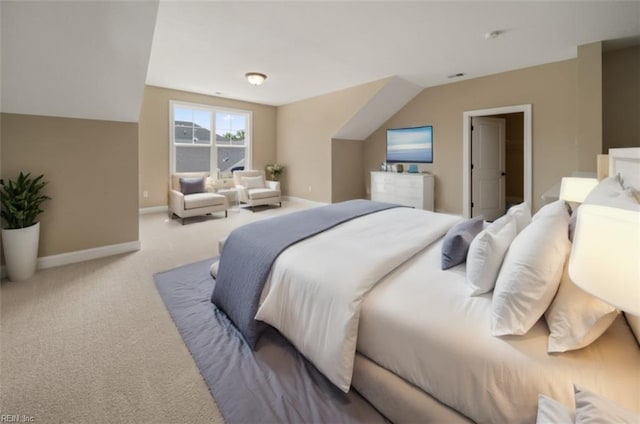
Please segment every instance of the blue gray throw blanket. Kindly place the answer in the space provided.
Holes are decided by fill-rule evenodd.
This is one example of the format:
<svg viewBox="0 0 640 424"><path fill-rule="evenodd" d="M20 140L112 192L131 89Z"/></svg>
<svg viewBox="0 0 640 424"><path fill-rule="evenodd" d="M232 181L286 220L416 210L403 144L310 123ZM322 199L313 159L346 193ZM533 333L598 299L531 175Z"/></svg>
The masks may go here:
<svg viewBox="0 0 640 424"><path fill-rule="evenodd" d="M352 219L399 206L392 204L362 200L353 200L297 212L245 225L233 231L226 240L220 260L216 283L211 300L220 309L224 311L238 329L250 346L254 348L265 324L254 319L258 309L260 297L274 261L284 250L294 244Z"/></svg>

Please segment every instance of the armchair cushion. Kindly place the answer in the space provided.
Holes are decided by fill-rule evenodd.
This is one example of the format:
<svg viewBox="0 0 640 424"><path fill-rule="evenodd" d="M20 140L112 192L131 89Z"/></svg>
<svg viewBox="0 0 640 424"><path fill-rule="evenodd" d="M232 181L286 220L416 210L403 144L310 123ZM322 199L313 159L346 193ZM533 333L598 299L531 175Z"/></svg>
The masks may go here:
<svg viewBox="0 0 640 424"><path fill-rule="evenodd" d="M252 177L246 176L248 177L242 177L242 185L248 189L261 189L265 187L265 182L263 177L261 176L256 176Z"/></svg>
<svg viewBox="0 0 640 424"><path fill-rule="evenodd" d="M187 195L197 193L203 193L205 190L205 177L194 177L190 178L186 177L183 177L179 179L180 185L180 190L183 194Z"/></svg>
<svg viewBox="0 0 640 424"><path fill-rule="evenodd" d="M248 189L248 195L251 200L262 199L277 197L281 196L280 190L276 190L265 188L257 188L253 189Z"/></svg>
<svg viewBox="0 0 640 424"><path fill-rule="evenodd" d="M171 175L170 181L170 185L169 190L175 190L180 191L180 178L189 178L202 177L206 178L210 176L208 172L182 172L176 173Z"/></svg>
<svg viewBox="0 0 640 424"><path fill-rule="evenodd" d="M213 193L195 193L193 194L189 194L184 196L184 202L185 210L207 207L224 205L226 200L225 196L219 194Z"/></svg>

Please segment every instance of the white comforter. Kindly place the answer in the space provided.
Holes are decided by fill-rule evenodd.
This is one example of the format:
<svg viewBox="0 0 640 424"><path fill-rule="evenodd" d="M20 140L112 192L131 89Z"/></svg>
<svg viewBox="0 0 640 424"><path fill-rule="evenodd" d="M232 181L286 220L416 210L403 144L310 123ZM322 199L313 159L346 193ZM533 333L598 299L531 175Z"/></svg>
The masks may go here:
<svg viewBox="0 0 640 424"><path fill-rule="evenodd" d="M270 280L265 287L262 303L255 318L264 321L276 328L284 335L331 381L345 392L349 391L353 369L361 304L366 293L386 275L429 245L442 237L451 226L459 221L459 217L406 208L395 208L355 219L297 244L283 252L273 265Z"/></svg>
<svg viewBox="0 0 640 424"><path fill-rule="evenodd" d="M622 316L595 342L586 348L571 352L548 354L547 347L549 331L543 318L524 336L493 337L490 333L491 293L477 297L470 297L464 264L445 271L440 270L441 241L438 241L387 276L369 294L362 305L357 350L378 364L420 388L440 401L479 423L535 423L538 393L545 394L574 409L573 383L589 389L631 410L640 411L640 350Z"/></svg>

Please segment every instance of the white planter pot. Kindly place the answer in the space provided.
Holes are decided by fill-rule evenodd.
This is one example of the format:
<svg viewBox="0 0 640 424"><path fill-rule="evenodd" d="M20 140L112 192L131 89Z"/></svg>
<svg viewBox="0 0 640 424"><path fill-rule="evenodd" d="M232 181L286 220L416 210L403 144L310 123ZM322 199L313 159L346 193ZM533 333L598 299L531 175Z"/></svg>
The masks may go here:
<svg viewBox="0 0 640 424"><path fill-rule="evenodd" d="M20 229L1 229L3 246L8 276L11 281L20 281L30 278L35 272L38 252L40 223L39 222L29 227Z"/></svg>

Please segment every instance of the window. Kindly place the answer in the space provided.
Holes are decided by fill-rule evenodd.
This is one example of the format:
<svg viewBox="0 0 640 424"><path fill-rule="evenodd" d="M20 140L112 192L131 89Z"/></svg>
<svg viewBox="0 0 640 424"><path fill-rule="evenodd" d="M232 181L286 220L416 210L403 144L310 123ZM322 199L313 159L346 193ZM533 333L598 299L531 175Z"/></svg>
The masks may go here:
<svg viewBox="0 0 640 424"><path fill-rule="evenodd" d="M170 105L171 113L170 172L208 172L213 176L217 175L221 178L231 177L232 169L239 167L250 168L251 112L247 111L221 109L172 101Z"/></svg>
<svg viewBox="0 0 640 424"><path fill-rule="evenodd" d="M247 118L246 114L218 112L216 112L216 135L217 167L220 171L222 177L231 176L231 170L241 166L245 166L246 152L246 138Z"/></svg>

